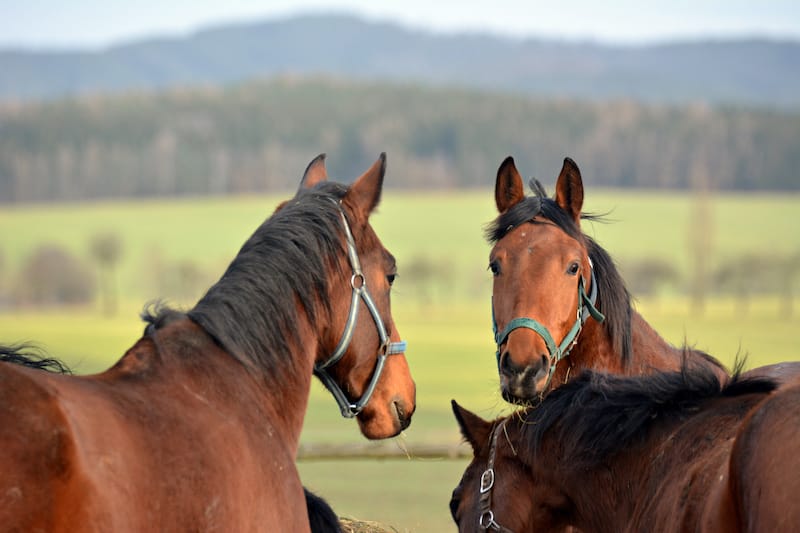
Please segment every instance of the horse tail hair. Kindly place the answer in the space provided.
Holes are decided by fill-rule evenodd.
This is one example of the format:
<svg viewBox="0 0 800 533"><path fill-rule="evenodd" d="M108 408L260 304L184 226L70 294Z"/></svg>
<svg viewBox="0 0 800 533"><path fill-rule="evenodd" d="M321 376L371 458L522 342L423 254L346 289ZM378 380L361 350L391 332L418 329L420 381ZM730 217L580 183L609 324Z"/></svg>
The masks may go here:
<svg viewBox="0 0 800 533"><path fill-rule="evenodd" d="M48 357L41 348L29 343L23 343L12 345L0 345L0 363L7 363L16 364L31 368L62 374L72 374L71 369L64 363L57 359Z"/></svg>

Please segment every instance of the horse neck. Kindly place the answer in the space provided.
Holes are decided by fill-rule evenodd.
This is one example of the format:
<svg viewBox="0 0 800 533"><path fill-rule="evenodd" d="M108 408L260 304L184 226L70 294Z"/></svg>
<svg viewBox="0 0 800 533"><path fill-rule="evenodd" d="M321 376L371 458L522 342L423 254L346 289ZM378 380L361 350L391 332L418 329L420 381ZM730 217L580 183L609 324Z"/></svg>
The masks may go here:
<svg viewBox="0 0 800 533"><path fill-rule="evenodd" d="M555 442L551 436L544 439L541 450L535 457L531 474L535 480L549 479L548 493L561 493L570 503L571 512L567 516L568 525L585 532L638 531L630 528L643 509L652 509L651 504L659 502L646 500L653 497L648 484L652 482L658 483L664 468L675 469L675 461L686 459L673 457L668 450L666 456L662 455L660 442L674 430L674 424L651 432L646 441L633 449L612 455L597 463L581 464L580 450L575 457L564 451L563 442Z"/></svg>
<svg viewBox="0 0 800 533"><path fill-rule="evenodd" d="M655 371L678 371L685 359L690 365L696 364L713 369L721 379L727 379L727 374L722 366L714 363L712 359L694 350L675 347L662 338L654 328L635 310L631 310L631 350L628 361L625 361L605 326L593 320L587 321L579 337L579 341L568 357L572 373L584 369L590 369L631 376L649 374Z"/></svg>
<svg viewBox="0 0 800 533"><path fill-rule="evenodd" d="M303 318L298 325L301 340L297 343L291 343L291 349L288 359L292 360L294 372L285 373L286 378L281 387L267 386L265 391L266 401L266 409L270 410L275 418L283 421L288 430L286 437L295 455L296 455L305 415L307 409L316 354L318 350L318 335L314 332L304 313Z"/></svg>
<svg viewBox="0 0 800 533"><path fill-rule="evenodd" d="M253 374L259 382L262 393L262 407L271 420L277 420L285 430L281 436L296 456L309 399L314 366L322 335L317 329L305 310L299 307L296 319L296 334L286 340L288 352L273 354L271 368L258 368ZM275 375L280 376L277 381Z"/></svg>
<svg viewBox="0 0 800 533"><path fill-rule="evenodd" d="M563 447L551 437L546 437L539 448L529 460L530 476L542 491L550 495L560 495L570 502L570 511L565 517L567 522L562 526L572 526L576 529L566 527L564 531L623 531L626 525L625 518L634 512L634 506L630 503L636 501L635 487L642 471L642 464L630 472L615 462L600 468L587 469L574 466L573 459L565 458Z"/></svg>
<svg viewBox="0 0 800 533"><path fill-rule="evenodd" d="M226 360L238 360L238 365L245 375L229 384L234 397L240 397L243 403L249 402L266 427L280 428L279 437L295 454L298 446L310 392L314 363L318 349L320 334L315 329L307 313L299 309L294 321L295 333L286 337L284 347L274 346L261 348L264 353L231 353L216 339L219 346L227 355ZM262 313L266 317L269 312L254 305L250 311L254 314ZM259 335L257 331L242 330L238 332L243 335ZM206 330L200 320L199 327ZM221 382L215 386L225 387ZM198 317L189 315L194 320Z"/></svg>
<svg viewBox="0 0 800 533"><path fill-rule="evenodd" d="M686 347L675 347L663 339L638 312L633 311L631 320L632 342L631 360L627 366L626 374L631 375L649 374L655 371L677 371L684 365L705 367L714 371L722 384L728 380L728 374L724 367L714 359L702 352Z"/></svg>
<svg viewBox="0 0 800 533"><path fill-rule="evenodd" d="M625 531L637 510L637 506L643 496L641 493L643 473L648 466L642 457L630 457L619 459L595 469L588 471L584 469L572 468L570 473L563 473L564 492L572 504L572 516L569 524L581 531L589 532L612 531ZM556 462L565 460L558 458Z"/></svg>
<svg viewBox="0 0 800 533"><path fill-rule="evenodd" d="M536 457L537 469L545 471L552 470L551 479L556 477L559 488L573 504L572 524L582 531L633 531L652 530L655 523L659 531L683 531L692 524L697 525L706 517L709 506L718 505L715 499L728 490L719 481L729 473L731 452L740 429L741 419L764 400L764 392L731 398L723 397L711 400L694 414L658 422L648 430L646 439L621 449L612 455L583 466L579 463L582 450L576 450L577 457L562 449L563 442L554 443L552 437L546 438L543 446L550 445L549 452Z"/></svg>

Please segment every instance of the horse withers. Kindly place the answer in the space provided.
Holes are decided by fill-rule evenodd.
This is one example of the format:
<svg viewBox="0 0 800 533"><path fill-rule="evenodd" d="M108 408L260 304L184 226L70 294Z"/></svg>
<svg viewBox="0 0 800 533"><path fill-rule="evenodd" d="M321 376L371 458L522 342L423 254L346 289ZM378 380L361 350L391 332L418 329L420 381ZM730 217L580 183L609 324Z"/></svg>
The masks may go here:
<svg viewBox="0 0 800 533"><path fill-rule="evenodd" d="M147 314L145 333L111 369L94 376L73 376L50 373L18 364L0 363L0 528L11 531L309 531L305 494L294 462L313 374L319 375L336 399L344 416L355 417L364 436L374 439L393 437L409 425L415 406L415 388L390 309L390 292L397 265L369 224L369 217L379 202L386 168L383 156L348 187L328 180L322 155L309 164L296 195L270 216L246 242L221 278L188 313L161 307Z"/></svg>
<svg viewBox="0 0 800 533"><path fill-rule="evenodd" d="M575 527L582 532L668 532L695 531L723 533L800 530L800 512L794 500L800 485L800 385L782 387L773 393L776 383L766 378L740 378L737 374L723 386L712 370L706 367L684 368L680 370L635 377L624 377L587 371L548 394L539 405L491 422L484 420L453 402L453 409L463 435L475 453L452 497L451 510L460 532L497 531L507 532L562 531Z"/></svg>

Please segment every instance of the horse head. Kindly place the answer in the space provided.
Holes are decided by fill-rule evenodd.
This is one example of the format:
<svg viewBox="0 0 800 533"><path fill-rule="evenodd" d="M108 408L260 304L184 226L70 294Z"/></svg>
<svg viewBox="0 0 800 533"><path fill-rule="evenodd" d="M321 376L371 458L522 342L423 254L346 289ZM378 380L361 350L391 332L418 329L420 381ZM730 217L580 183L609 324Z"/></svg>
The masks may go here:
<svg viewBox="0 0 800 533"><path fill-rule="evenodd" d="M489 422L452 401L452 408L463 437L473 449L473 458L453 492L450 503L451 514L461 533L492 531L504 533L531 531L571 531L561 518L568 506L568 501L557 489L532 476L530 466L521 459L529 451L520 440L520 418L515 415Z"/></svg>
<svg viewBox="0 0 800 533"><path fill-rule="evenodd" d="M332 189L331 203L335 206L341 221L342 252L338 258L338 264L329 273L327 301L331 307L331 321L320 332L321 340L315 362L315 372L338 402L343 416L357 418L362 433L370 439L392 437L408 426L415 408L415 388L404 353L406 343L401 340L391 313L390 294L397 271L396 259L382 244L369 222L370 215L379 203L385 171L385 153L346 189ZM311 190L326 190L327 178L323 154L310 163L303 177L298 195Z"/></svg>
<svg viewBox="0 0 800 533"><path fill-rule="evenodd" d="M543 188L537 181L532 180L535 196L525 196L522 179L512 158L508 157L498 169L495 190L495 200L499 215L486 234L494 245L490 253L489 266L493 276L492 316L497 350L497 361L503 397L510 402L523 403L548 390L558 362L567 355L578 340L579 333L589 317L602 322L603 316L595 306L597 288L586 240L580 229L583 189L580 171L572 159L566 158L557 181L555 200L547 198Z"/></svg>

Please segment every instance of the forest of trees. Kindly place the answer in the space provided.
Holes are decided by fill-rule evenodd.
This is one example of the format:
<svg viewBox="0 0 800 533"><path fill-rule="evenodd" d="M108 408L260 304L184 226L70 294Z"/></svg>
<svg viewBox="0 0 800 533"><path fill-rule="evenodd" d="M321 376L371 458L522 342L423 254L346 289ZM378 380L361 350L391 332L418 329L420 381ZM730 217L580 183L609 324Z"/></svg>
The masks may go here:
<svg viewBox="0 0 800 533"><path fill-rule="evenodd" d="M292 189L309 160L322 151L328 153L330 174L348 180L365 168L384 150L389 155L387 186L417 189L492 186L497 167L506 155L513 155L523 171L536 173L545 183L552 182L565 155L577 161L589 186L683 189L698 184L717 190L800 190L800 113L691 105L678 107L639 104L630 101L588 102L534 98L455 89L288 77L221 88L190 88L96 96L27 104L0 104L0 202L37 202L102 198L220 194Z"/></svg>

